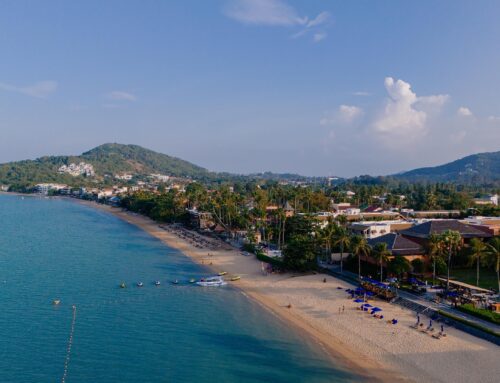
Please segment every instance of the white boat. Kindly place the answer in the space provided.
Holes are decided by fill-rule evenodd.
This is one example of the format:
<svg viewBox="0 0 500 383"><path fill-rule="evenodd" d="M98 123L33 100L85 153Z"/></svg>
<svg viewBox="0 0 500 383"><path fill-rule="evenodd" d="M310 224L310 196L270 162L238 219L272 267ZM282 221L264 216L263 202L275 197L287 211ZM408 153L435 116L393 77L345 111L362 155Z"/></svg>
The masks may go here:
<svg viewBox="0 0 500 383"><path fill-rule="evenodd" d="M213 276L211 277L203 278L196 282L197 285L202 286L223 286L227 284L227 283L222 276Z"/></svg>
<svg viewBox="0 0 500 383"><path fill-rule="evenodd" d="M158 286L162 285L161 284L161 282L159 281L155 281L155 285Z"/></svg>
<svg viewBox="0 0 500 383"><path fill-rule="evenodd" d="M143 282L138 282L137 285L139 287L143 287Z"/></svg>

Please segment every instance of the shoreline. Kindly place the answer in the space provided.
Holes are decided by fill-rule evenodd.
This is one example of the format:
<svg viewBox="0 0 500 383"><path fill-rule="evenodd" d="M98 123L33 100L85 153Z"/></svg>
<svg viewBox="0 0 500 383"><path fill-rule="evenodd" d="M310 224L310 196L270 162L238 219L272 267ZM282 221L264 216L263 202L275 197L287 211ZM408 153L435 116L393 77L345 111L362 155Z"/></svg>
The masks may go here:
<svg viewBox="0 0 500 383"><path fill-rule="evenodd" d="M375 304L382 308L386 319L398 318L400 324L392 326L356 310L357 304L346 298L344 289L353 286L328 275L295 275L291 273L263 276L260 262L255 257L242 255L238 249L200 250L185 240L160 227L158 223L145 216L118 208L66 197L65 199L104 211L139 228L215 273L222 271L241 276L241 280L229 283L237 288L246 296L271 313L297 333L303 335L307 342L321 348L338 369L351 372L370 382L468 382L473 381L496 382L500 371L497 361L499 355L497 346L452 328L446 328L448 336L440 341L414 330L409 329L409 325L415 323L415 313L401 307L377 300ZM340 308L346 305L346 313L340 313ZM327 283L323 283L323 278L327 278ZM207 250L212 255L208 258Z"/></svg>
<svg viewBox="0 0 500 383"><path fill-rule="evenodd" d="M252 282L243 272L242 280L228 283L239 290L247 297L272 314L279 320L288 325L295 332L305 336L308 343L320 348L335 365L340 370L351 372L364 379L371 382L404 382L409 383L413 381L388 368L373 360L361 357L341 341L305 322L284 305L278 305L273 299L249 287ZM78 199L66 198L68 200L103 211L107 212L124 221L141 229L170 247L177 249L196 263L205 267L215 274L222 270L216 267L218 263L213 264L205 263L206 257L202 255L200 250L196 249L184 240L160 228L158 223L145 216L118 208ZM237 252L239 257L253 262L256 270L260 270L260 261L253 257L246 257L239 255L239 250L233 249L231 250L223 250L208 259L213 262L217 262L219 257L224 254ZM210 251L211 254L219 251Z"/></svg>

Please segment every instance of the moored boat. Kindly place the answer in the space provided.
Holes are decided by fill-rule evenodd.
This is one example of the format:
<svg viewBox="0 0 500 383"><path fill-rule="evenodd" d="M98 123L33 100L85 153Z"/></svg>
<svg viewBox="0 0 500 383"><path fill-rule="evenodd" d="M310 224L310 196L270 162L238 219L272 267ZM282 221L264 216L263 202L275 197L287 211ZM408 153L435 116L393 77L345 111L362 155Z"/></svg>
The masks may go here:
<svg viewBox="0 0 500 383"><path fill-rule="evenodd" d="M143 282L138 282L137 285L137 287L143 287L144 283L143 285Z"/></svg>
<svg viewBox="0 0 500 383"><path fill-rule="evenodd" d="M200 279L196 284L200 286L207 286L205 287L214 286L223 286L227 284L227 282L221 277L223 276L211 276L213 277L204 278Z"/></svg>
<svg viewBox="0 0 500 383"><path fill-rule="evenodd" d="M126 285L123 281L120 285L120 288L126 288Z"/></svg>
<svg viewBox="0 0 500 383"><path fill-rule="evenodd" d="M161 284L161 282L157 280L157 281L154 282L155 286L160 286Z"/></svg>

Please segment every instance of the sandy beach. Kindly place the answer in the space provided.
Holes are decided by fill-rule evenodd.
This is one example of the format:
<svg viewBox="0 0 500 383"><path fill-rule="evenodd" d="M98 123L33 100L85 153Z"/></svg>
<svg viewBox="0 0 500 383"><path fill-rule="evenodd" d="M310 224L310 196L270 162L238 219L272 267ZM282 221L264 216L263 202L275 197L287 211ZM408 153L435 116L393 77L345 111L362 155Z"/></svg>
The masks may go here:
<svg viewBox="0 0 500 383"><path fill-rule="evenodd" d="M323 275L263 274L260 262L253 256L245 256L235 249L222 249L213 250L201 249L163 228L148 218L120 209L84 201L78 202L104 210L144 230L168 245L181 251L195 261L210 268L215 272L225 271L230 275L241 275L241 280L232 283L248 296L261 304L296 330L301 332L311 341L318 343L328 355L346 368L367 377L369 381L392 382L475 382L490 383L497 382L500 375L500 349L495 345L452 328L446 328L447 337L438 340L411 328L416 319L413 312L382 301L375 301L377 306L383 309L384 320L376 319L357 309L358 304L349 299L344 290L353 286L330 276ZM387 324L386 319L398 319L398 325Z"/></svg>

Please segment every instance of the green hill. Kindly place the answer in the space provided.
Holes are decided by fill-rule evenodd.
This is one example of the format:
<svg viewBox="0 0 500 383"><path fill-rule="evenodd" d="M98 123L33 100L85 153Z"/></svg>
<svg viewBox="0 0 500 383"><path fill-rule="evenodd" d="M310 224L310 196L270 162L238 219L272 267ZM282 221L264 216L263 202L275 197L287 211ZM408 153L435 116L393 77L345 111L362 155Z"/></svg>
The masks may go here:
<svg viewBox="0 0 500 383"><path fill-rule="evenodd" d="M42 157L35 160L29 160L0 164L0 184L23 185L30 185L43 182L56 182L72 184L76 183L102 181L106 176L110 176L120 173L128 173L144 175L155 173L181 177L198 178L205 178L210 177L210 173L205 169L178 158L155 152L136 145L104 144L84 153L79 156L52 156ZM82 162L88 163L93 165L96 175L86 179L82 176L74 177L68 174L59 174L58 170L60 166Z"/></svg>
<svg viewBox="0 0 500 383"><path fill-rule="evenodd" d="M394 175L393 178L403 179L414 182L447 182L470 183L477 183L481 184L490 183L494 183L500 181L500 151L497 152L483 153L471 155L463 158L443 165L432 167L420 168Z"/></svg>

